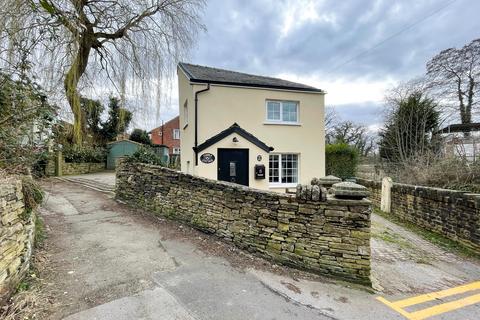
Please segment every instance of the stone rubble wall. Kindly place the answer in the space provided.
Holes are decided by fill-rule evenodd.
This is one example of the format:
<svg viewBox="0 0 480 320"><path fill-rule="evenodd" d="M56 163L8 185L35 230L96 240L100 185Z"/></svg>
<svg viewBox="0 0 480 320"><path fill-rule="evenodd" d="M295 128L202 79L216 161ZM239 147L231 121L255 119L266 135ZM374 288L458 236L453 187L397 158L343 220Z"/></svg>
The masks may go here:
<svg viewBox="0 0 480 320"><path fill-rule="evenodd" d="M229 183L206 179L174 171L170 169L144 164L128 164L124 163L117 168L117 181L116 198L159 215L186 223L198 229L232 242L238 247L283 264L321 274L338 277L365 284L370 284L370 200L341 200L329 197L326 201L321 201L321 196L310 186L299 191L301 197L279 193L259 190Z"/></svg>
<svg viewBox="0 0 480 320"><path fill-rule="evenodd" d="M77 175L104 171L106 167L105 163L71 163L62 161L62 175ZM52 159L47 162L46 171L46 176L55 176L55 161L56 160Z"/></svg>
<svg viewBox="0 0 480 320"><path fill-rule="evenodd" d="M381 181L377 181L360 178L356 178L356 183L357 183L366 187L370 193L369 198L372 202L374 206L380 208L382 193L382 183Z"/></svg>
<svg viewBox="0 0 480 320"><path fill-rule="evenodd" d="M456 241L473 249L480 251L480 194L473 194L461 191L419 186L410 185L398 183L393 183L391 191L391 214L396 216L402 220L414 223L426 229L440 234L452 240ZM361 179L357 179L357 183L366 186L372 194L372 201L375 207L380 207L382 182Z"/></svg>
<svg viewBox="0 0 480 320"><path fill-rule="evenodd" d="M4 303L9 296L13 292L28 270L33 247L35 223L35 214L33 212L26 216L22 190L22 183L20 179L14 178L0 178L0 304Z"/></svg>

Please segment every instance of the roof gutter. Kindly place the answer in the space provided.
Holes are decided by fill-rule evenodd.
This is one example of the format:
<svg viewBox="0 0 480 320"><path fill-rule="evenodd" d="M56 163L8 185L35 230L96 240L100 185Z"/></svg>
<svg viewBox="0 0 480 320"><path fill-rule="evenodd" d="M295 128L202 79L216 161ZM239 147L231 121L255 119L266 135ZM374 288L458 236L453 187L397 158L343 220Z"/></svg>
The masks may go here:
<svg viewBox="0 0 480 320"><path fill-rule="evenodd" d="M206 88L195 92L195 118L194 116L195 128L194 146L195 158L195 164L197 167L198 163L198 149L197 151L198 143L198 96L199 94L207 91L210 90L210 84L208 83Z"/></svg>
<svg viewBox="0 0 480 320"><path fill-rule="evenodd" d="M219 81L203 79L199 79L191 77L189 77L189 81L194 84L203 83L201 84L209 83L215 85L233 87L250 88L265 89L270 90L291 91L298 92L313 93L326 94L326 91L312 87L310 88L295 87L276 85L261 84L249 83L244 83L224 81Z"/></svg>

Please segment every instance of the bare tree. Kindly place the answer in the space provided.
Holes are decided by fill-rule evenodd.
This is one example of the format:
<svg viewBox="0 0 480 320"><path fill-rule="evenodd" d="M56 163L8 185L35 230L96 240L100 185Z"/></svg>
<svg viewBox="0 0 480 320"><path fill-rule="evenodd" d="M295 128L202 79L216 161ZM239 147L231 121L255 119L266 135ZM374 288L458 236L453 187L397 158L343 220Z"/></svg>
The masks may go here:
<svg viewBox="0 0 480 320"><path fill-rule="evenodd" d="M426 93L429 91L429 85L430 85L425 77L418 77L398 84L390 88L386 91L384 99L387 106L386 110L387 114L391 112L391 108L396 106L413 94L417 92L421 92Z"/></svg>
<svg viewBox="0 0 480 320"><path fill-rule="evenodd" d="M431 88L443 99L442 104L448 106L460 116L461 123L467 124L472 122L472 114L479 103L477 97L480 91L480 39L477 39L459 49L451 48L444 50L430 60L427 64L427 78Z"/></svg>
<svg viewBox="0 0 480 320"><path fill-rule="evenodd" d="M199 23L198 12L204 4L204 0L11 0L4 0L0 9L0 57L11 66L25 65L25 61L31 61L37 67L37 71L52 71L41 75L54 81L56 77L62 79L64 91L69 105L74 115L74 142L81 143L84 125L80 104L79 86L81 81L88 82L88 72L94 79L103 71L119 90L124 102L126 83L130 81L132 85L144 88L144 80L154 79L156 84L173 64L194 42L196 31L203 26ZM141 84L136 83L135 79L140 79Z"/></svg>
<svg viewBox="0 0 480 320"><path fill-rule="evenodd" d="M330 144L337 143L345 143L355 147L359 152L361 156L367 156L374 150L374 139L365 126L349 121L342 121L335 111L334 107L327 107L325 115L325 127L326 143Z"/></svg>
<svg viewBox="0 0 480 320"><path fill-rule="evenodd" d="M325 134L326 142L329 143L333 143L333 139L335 128L338 123L338 116L336 112L335 111L334 107L328 105L325 109Z"/></svg>
<svg viewBox="0 0 480 320"><path fill-rule="evenodd" d="M348 121L344 121L336 125L333 132L333 141L336 142L345 143L355 147L359 152L361 156L366 156L372 152L374 147L374 141L373 137L369 134L368 130L365 126Z"/></svg>

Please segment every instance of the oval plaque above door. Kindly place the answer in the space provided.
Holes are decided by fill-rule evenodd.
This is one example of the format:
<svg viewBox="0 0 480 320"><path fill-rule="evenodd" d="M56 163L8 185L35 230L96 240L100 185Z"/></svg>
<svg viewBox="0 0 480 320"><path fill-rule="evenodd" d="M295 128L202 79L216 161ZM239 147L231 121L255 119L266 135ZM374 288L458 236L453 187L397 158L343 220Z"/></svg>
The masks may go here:
<svg viewBox="0 0 480 320"><path fill-rule="evenodd" d="M204 163L211 163L215 161L215 156L213 154L209 153L205 153L200 156L200 161Z"/></svg>

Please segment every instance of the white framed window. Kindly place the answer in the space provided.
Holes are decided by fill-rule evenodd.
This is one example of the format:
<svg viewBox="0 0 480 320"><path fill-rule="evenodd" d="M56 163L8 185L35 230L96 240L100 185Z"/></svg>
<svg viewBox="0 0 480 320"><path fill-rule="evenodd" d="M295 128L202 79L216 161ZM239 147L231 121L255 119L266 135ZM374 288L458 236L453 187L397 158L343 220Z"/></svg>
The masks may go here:
<svg viewBox="0 0 480 320"><path fill-rule="evenodd" d="M184 129L188 124L188 99L187 99L184 104L183 107L183 111L184 125Z"/></svg>
<svg viewBox="0 0 480 320"><path fill-rule="evenodd" d="M266 105L266 119L267 123L278 123L293 124L297 124L299 120L299 112L298 102L292 101L287 101L267 100Z"/></svg>
<svg viewBox="0 0 480 320"><path fill-rule="evenodd" d="M180 154L181 149L180 148L174 147L173 150L173 154L178 155Z"/></svg>
<svg viewBox="0 0 480 320"><path fill-rule="evenodd" d="M298 183L299 169L299 158L298 154L292 154L289 153L285 154L269 154L269 182L271 186L294 186Z"/></svg>
<svg viewBox="0 0 480 320"><path fill-rule="evenodd" d="M180 130L178 129L173 129L173 139L178 140L180 139Z"/></svg>

